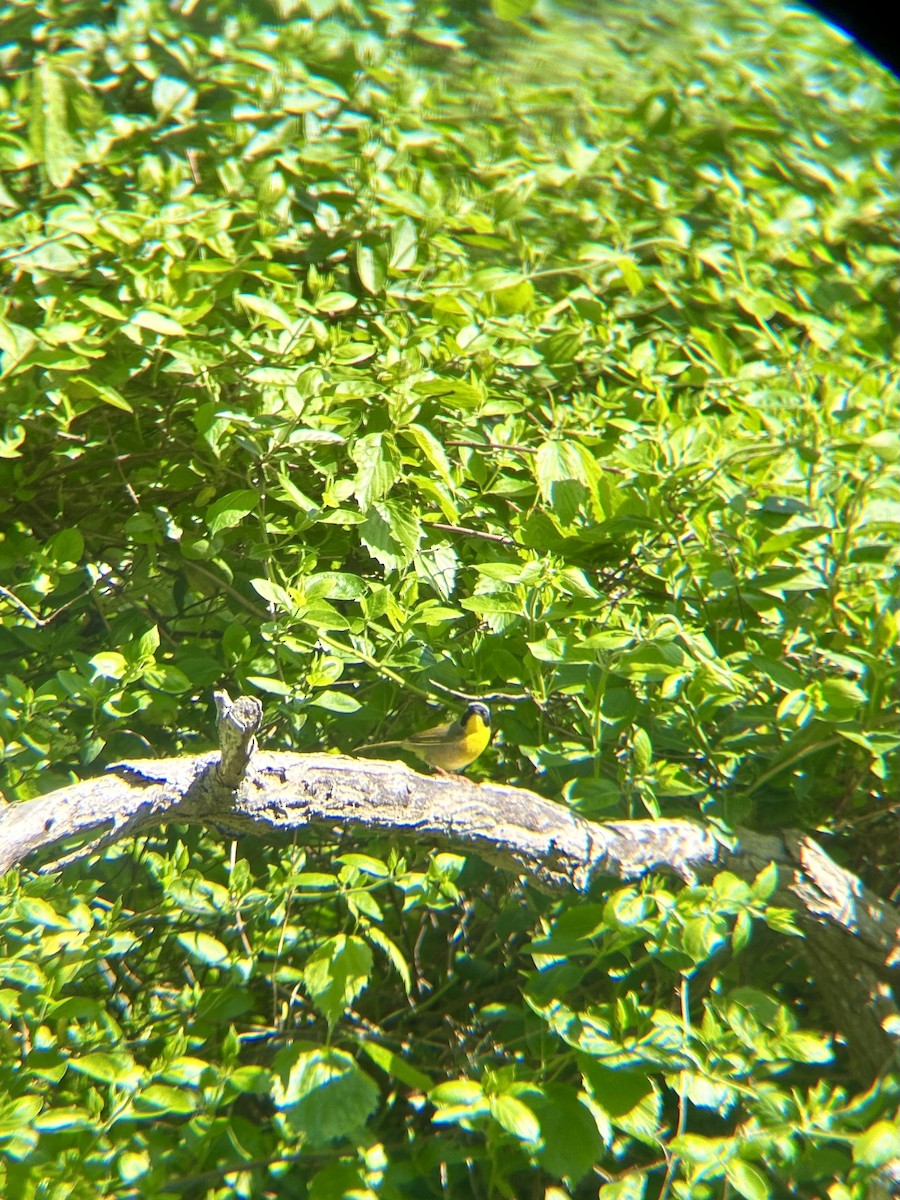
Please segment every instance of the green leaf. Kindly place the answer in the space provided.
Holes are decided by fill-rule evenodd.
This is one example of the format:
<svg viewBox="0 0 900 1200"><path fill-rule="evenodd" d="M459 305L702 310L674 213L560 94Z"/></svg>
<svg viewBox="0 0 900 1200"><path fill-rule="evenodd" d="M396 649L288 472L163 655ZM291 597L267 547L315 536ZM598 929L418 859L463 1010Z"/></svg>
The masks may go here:
<svg viewBox="0 0 900 1200"><path fill-rule="evenodd" d="M220 965L228 960L229 954L227 947L217 939L208 934L200 932L192 932L179 935L178 940L191 958L200 963L213 966Z"/></svg>
<svg viewBox="0 0 900 1200"><path fill-rule="evenodd" d="M185 120L193 111L197 101L197 92L184 81L176 78L160 75L154 81L151 94L153 106L159 115L167 117L173 115Z"/></svg>
<svg viewBox="0 0 900 1200"><path fill-rule="evenodd" d="M390 501L373 504L360 528L360 539L375 559L389 570L397 570L410 563L418 547L421 536L421 528L413 507Z"/></svg>
<svg viewBox="0 0 900 1200"><path fill-rule="evenodd" d="M283 1114L291 1130L306 1137L313 1146L321 1146L334 1139L346 1137L362 1128L378 1104L378 1090L371 1078L363 1073L348 1053L332 1048L310 1048L299 1043L277 1053L274 1064L278 1075L273 1088L273 1099L276 1106Z"/></svg>
<svg viewBox="0 0 900 1200"><path fill-rule="evenodd" d="M602 1160L604 1152L603 1140L594 1117L572 1088L562 1084L547 1084L542 1087L541 1096L530 1101L539 1119L543 1147L538 1156L542 1167L554 1177L571 1179L574 1183L581 1179Z"/></svg>
<svg viewBox="0 0 900 1200"><path fill-rule="evenodd" d="M450 487L454 487L450 464L443 446L427 427L413 422L403 431L405 435L411 437L425 456L430 466L434 468L440 478Z"/></svg>
<svg viewBox="0 0 900 1200"><path fill-rule="evenodd" d="M459 1124L465 1127L471 1127L472 1122L488 1115L490 1110L488 1099L481 1085L474 1081L465 1079L457 1079L437 1086L430 1091L428 1097L436 1110L432 1118L434 1125Z"/></svg>
<svg viewBox="0 0 900 1200"><path fill-rule="evenodd" d="M384 879L390 876L390 868L381 860L368 855L356 853L350 853L337 856L334 861L342 864L377 879Z"/></svg>
<svg viewBox="0 0 900 1200"><path fill-rule="evenodd" d="M0 370L0 379L13 373L16 367L26 359L29 354L38 344L38 340L32 331L18 324L9 321L0 316L0 351L2 351L2 370ZM24 429L20 441L24 439ZM8 453L7 457L13 456Z"/></svg>
<svg viewBox="0 0 900 1200"><path fill-rule="evenodd" d="M254 688L267 694L285 698L294 698L296 693L295 688L279 679L254 675L249 675L246 682Z"/></svg>
<svg viewBox="0 0 900 1200"><path fill-rule="evenodd" d="M640 269L631 259L622 257L617 260L617 266L623 280L632 296L637 296L643 291L644 283Z"/></svg>
<svg viewBox="0 0 900 1200"><path fill-rule="evenodd" d="M268 298L254 294L240 293L234 297L243 308L262 317L272 325L285 329L293 329L296 322L280 305Z"/></svg>
<svg viewBox="0 0 900 1200"><path fill-rule="evenodd" d="M71 924L68 919L61 915L47 902L37 897L24 897L17 902L16 909L18 917L29 924L48 928L65 929L72 929Z"/></svg>
<svg viewBox="0 0 900 1200"><path fill-rule="evenodd" d="M307 1194L309 1200L347 1200L358 1197L362 1200L373 1200L375 1194L366 1185L366 1177L364 1169L348 1162L339 1162L319 1170L311 1177Z"/></svg>
<svg viewBox="0 0 900 1200"><path fill-rule="evenodd" d="M153 1084L138 1092L134 1099L134 1108L137 1113L157 1118L166 1114L176 1118L188 1116L194 1112L200 1100L190 1091L160 1084Z"/></svg>
<svg viewBox="0 0 900 1200"><path fill-rule="evenodd" d="M255 591L275 609L285 613L296 613L298 606L288 592L281 586L265 578L256 578L250 580L251 585ZM237 511L241 511L242 505L239 501ZM222 511L227 513L232 510L227 507ZM247 508L246 512L253 511ZM224 499L230 503L229 498ZM244 493L245 498L248 493Z"/></svg>
<svg viewBox="0 0 900 1200"><path fill-rule="evenodd" d="M150 1154L145 1151L134 1152L127 1151L119 1156L117 1165L120 1176L123 1182L128 1185L133 1185L149 1173L151 1166Z"/></svg>
<svg viewBox="0 0 900 1200"><path fill-rule="evenodd" d="M340 934L326 942L310 956L303 971L304 985L317 1009L333 1028L345 1009L366 988L373 964L372 951L360 938Z"/></svg>
<svg viewBox="0 0 900 1200"><path fill-rule="evenodd" d="M653 1083L646 1073L625 1069L610 1069L584 1056L579 1056L579 1063L589 1095L614 1121L623 1119L632 1114L654 1096Z"/></svg>
<svg viewBox="0 0 900 1200"><path fill-rule="evenodd" d="M162 335L171 336L185 335L187 331L179 322L167 315L154 310L146 309L141 309L133 314L130 324Z"/></svg>
<svg viewBox="0 0 900 1200"><path fill-rule="evenodd" d="M652 764L653 756L652 744L648 735L644 729L638 727L633 730L632 737L632 743L635 766L638 772L643 773L647 772Z"/></svg>
<svg viewBox="0 0 900 1200"><path fill-rule="evenodd" d="M541 1137L540 1123L532 1109L515 1097L508 1094L488 1097L489 1111L498 1123L518 1140L533 1144L539 1142Z"/></svg>
<svg viewBox="0 0 900 1200"><path fill-rule="evenodd" d="M900 1130L894 1123L886 1121L877 1121L853 1141L853 1161L867 1167L881 1167L900 1156Z"/></svg>
<svg viewBox="0 0 900 1200"><path fill-rule="evenodd" d="M71 130L70 107L74 93L81 86L70 71L57 60L45 55L31 73L30 120L30 141L35 156L44 166L48 180L56 188L67 188L80 163L79 149Z"/></svg>
<svg viewBox="0 0 900 1200"><path fill-rule="evenodd" d="M93 394L110 407L126 412L133 412L133 407L118 390L104 383L89 379L83 378L78 381L80 387Z"/></svg>
<svg viewBox="0 0 900 1200"><path fill-rule="evenodd" d="M215 534L238 525L248 515L256 510L259 500L257 493L249 489L245 489L228 493L207 507L205 515L206 523L210 533Z"/></svg>
<svg viewBox="0 0 900 1200"><path fill-rule="evenodd" d="M423 1092L429 1091L433 1085L428 1076L413 1067L397 1054L387 1048L369 1040L358 1040L357 1043L373 1062L392 1078L407 1086Z"/></svg>
<svg viewBox="0 0 900 1200"><path fill-rule="evenodd" d="M140 1081L142 1073L130 1056L124 1052L114 1053L95 1052L74 1057L69 1060L69 1069L105 1084L126 1087L133 1087Z"/></svg>
<svg viewBox="0 0 900 1200"><path fill-rule="evenodd" d="M485 400L485 394L480 386L449 378L418 381L413 387L414 392L421 396L441 398L447 406L455 406L465 411L473 411L481 407Z"/></svg>
<svg viewBox="0 0 900 1200"><path fill-rule="evenodd" d="M362 286L373 295L377 294L383 290L387 275L387 255L382 247L370 246L359 243L356 250L356 269Z"/></svg>
<svg viewBox="0 0 900 1200"><path fill-rule="evenodd" d="M96 1129L97 1121L84 1109L70 1106L65 1108L61 1106L50 1112L45 1112L37 1116L34 1121L34 1128L43 1133L58 1133L68 1130Z"/></svg>
<svg viewBox="0 0 900 1200"><path fill-rule="evenodd" d="M746 1200L767 1200L771 1194L771 1190L764 1174L752 1164L736 1158L725 1163L725 1174L734 1189Z"/></svg>
<svg viewBox="0 0 900 1200"><path fill-rule="evenodd" d="M395 942L376 926L372 926L367 932L368 940L384 952L402 980L407 995L411 995L412 987L412 973L405 957Z"/></svg>
<svg viewBox="0 0 900 1200"><path fill-rule="evenodd" d="M766 901L772 898L778 886L778 865L772 862L757 873L751 886L751 894L755 900Z"/></svg>
<svg viewBox="0 0 900 1200"><path fill-rule="evenodd" d="M322 872L299 872L291 876L291 884L299 889L316 891L323 890L336 890L338 886L338 878L334 875Z"/></svg>
<svg viewBox="0 0 900 1200"><path fill-rule="evenodd" d="M647 1174L641 1169L631 1171L625 1176L612 1183L601 1186L598 1192L598 1200L644 1200L647 1181Z"/></svg>
<svg viewBox="0 0 900 1200"><path fill-rule="evenodd" d="M272 1086L273 1080L272 1073L266 1068L258 1066L247 1066L237 1068L228 1076L227 1083L228 1087L239 1093L246 1094L266 1095Z"/></svg>
<svg viewBox="0 0 900 1200"><path fill-rule="evenodd" d="M389 265L390 269L397 271L404 271L413 268L416 264L418 239L415 226L409 218L403 217L396 221L391 231L391 239Z"/></svg>
<svg viewBox="0 0 900 1200"><path fill-rule="evenodd" d="M357 305L357 298L348 292L333 291L322 294L316 298L315 307L317 311L335 315L348 311Z"/></svg>
<svg viewBox="0 0 900 1200"><path fill-rule="evenodd" d="M316 693L308 702L314 706L337 713L343 713L347 714L356 712L361 709L360 703L351 696L331 690L327 690Z"/></svg>
<svg viewBox="0 0 900 1200"><path fill-rule="evenodd" d="M718 1165L728 1150L728 1144L726 1140L721 1138L707 1137L695 1134L683 1134L672 1139L670 1145L673 1151L682 1156L692 1164L701 1165Z"/></svg>
<svg viewBox="0 0 900 1200"><path fill-rule="evenodd" d="M89 664L93 669L93 679L104 678L114 680L120 680L129 672L129 664L125 656L117 652L104 652L94 655Z"/></svg>
<svg viewBox="0 0 900 1200"><path fill-rule="evenodd" d="M479 5L289 0L226 6L67 3L5 5L0 50L0 374L0 790L0 823L26 822L124 759L194 772L217 757L211 690L257 694L266 704L264 729L237 798L245 817L264 776L286 835L265 844L212 824L93 831L61 870L39 853L5 875L0 927L0 1194L156 1196L171 1180L201 1180L200 1190L308 1192L310 1200L434 1195L677 1200L783 1191L848 1200L878 1172L898 1106L891 1073L860 1092L846 1071L853 1038L810 982L797 920L777 903L780 867L675 886L655 869L626 885L601 877L549 896L496 864L490 841L450 856L420 842L430 795L457 789L461 816L500 819L491 784L537 789L570 821L692 818L734 852L727 826L834 836L842 864L883 881L900 871L889 831L900 741L896 327L896 81L826 24L775 6L705 5L699 21L670 6L539 6L520 0ZM305 754L331 754L448 718L423 704L491 696L496 736L472 777L389 789L398 828L379 832L304 814ZM568 857L524 795L519 814L565 874Z"/></svg>
<svg viewBox="0 0 900 1200"><path fill-rule="evenodd" d="M563 524L569 524L575 517L582 506L594 497L596 484L599 477L596 465L586 449L573 440L553 440L542 443L535 459L535 475L544 503L551 508Z"/></svg>
<svg viewBox="0 0 900 1200"><path fill-rule="evenodd" d="M494 15L499 20L511 22L518 21L528 16L535 7L537 0L491 0L491 8Z"/></svg>
<svg viewBox="0 0 900 1200"><path fill-rule="evenodd" d="M351 456L358 469L354 484L354 493L361 509L368 510L373 502L382 498L390 491L400 474L401 462L395 440L391 434L367 434L357 440L351 449Z"/></svg>

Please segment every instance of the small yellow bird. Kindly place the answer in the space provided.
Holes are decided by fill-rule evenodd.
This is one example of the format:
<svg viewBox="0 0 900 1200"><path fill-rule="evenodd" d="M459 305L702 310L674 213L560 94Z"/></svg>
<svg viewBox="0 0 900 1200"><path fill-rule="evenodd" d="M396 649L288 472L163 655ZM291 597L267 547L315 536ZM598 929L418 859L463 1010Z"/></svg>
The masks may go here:
<svg viewBox="0 0 900 1200"><path fill-rule="evenodd" d="M469 705L459 720L414 733L408 738L370 744L360 748L366 751L379 748L398 747L415 754L427 764L442 773L461 770L470 765L486 749L491 739L491 718L489 708L484 704L476 702Z"/></svg>

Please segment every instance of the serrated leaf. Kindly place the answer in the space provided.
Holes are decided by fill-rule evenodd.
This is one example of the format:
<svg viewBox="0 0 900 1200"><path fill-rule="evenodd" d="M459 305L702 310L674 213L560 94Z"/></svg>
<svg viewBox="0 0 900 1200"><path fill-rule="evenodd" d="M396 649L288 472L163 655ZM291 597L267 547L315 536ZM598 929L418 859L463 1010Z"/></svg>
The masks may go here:
<svg viewBox="0 0 900 1200"><path fill-rule="evenodd" d="M346 1136L361 1128L377 1105L379 1092L375 1084L346 1052L330 1048L308 1048L300 1044L280 1052L276 1057L274 1066L279 1073L273 1086L273 1100L295 1133L302 1134L313 1145L322 1145L334 1139Z"/></svg>
<svg viewBox="0 0 900 1200"><path fill-rule="evenodd" d="M408 565L412 560L418 548L422 533L420 524L412 509L404 505L388 501L372 505L360 529L360 539L375 559L389 570L397 570Z"/></svg>
<svg viewBox="0 0 900 1200"><path fill-rule="evenodd" d="M340 934L326 942L309 957L303 972L304 985L316 1008L333 1027L345 1009L366 987L373 963L372 951L360 938Z"/></svg>

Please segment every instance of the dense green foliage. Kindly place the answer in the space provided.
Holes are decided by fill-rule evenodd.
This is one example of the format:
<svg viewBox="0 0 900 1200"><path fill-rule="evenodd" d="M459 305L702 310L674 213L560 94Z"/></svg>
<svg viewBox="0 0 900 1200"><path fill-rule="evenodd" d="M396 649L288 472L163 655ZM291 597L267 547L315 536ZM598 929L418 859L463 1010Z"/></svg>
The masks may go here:
<svg viewBox="0 0 900 1200"><path fill-rule="evenodd" d="M21 0L0 15L0 404L0 731L6 797L22 801L123 759L208 749L214 686L262 696L270 746L343 750L432 723L466 697L490 698L498 736L470 774L535 788L595 819L665 814L810 830L884 895L896 876L898 681L896 307L894 82L813 16L772 6L611 4L583 16L497 1L493 18L473 7L306 0L245 4ZM896 1078L857 1092L766 871L752 888L727 875L689 889L659 878L584 898L544 896L470 858L356 837L279 849L181 828L107 850L54 876L8 875L0 920L0 1195L26 1198L160 1195L308 1197L748 1197L861 1197L872 1171L899 1150Z"/></svg>

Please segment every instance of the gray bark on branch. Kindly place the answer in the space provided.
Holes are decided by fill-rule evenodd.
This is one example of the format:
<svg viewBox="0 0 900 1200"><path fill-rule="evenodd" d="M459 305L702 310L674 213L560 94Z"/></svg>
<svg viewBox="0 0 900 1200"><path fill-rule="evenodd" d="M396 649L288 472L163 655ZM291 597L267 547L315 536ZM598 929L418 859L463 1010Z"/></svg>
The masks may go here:
<svg viewBox="0 0 900 1200"><path fill-rule="evenodd" d="M858 1079L869 1080L900 1057L900 1018L890 988L900 966L900 913L830 859L813 840L789 831L777 836L739 830L729 836L689 819L591 823L559 804L524 789L419 774L401 763L357 759L339 755L254 751L262 711L255 700L216 695L221 753L118 763L103 774L30 801L0 809L0 874L40 851L52 853L39 870L48 871L166 822L203 823L233 837L251 833L265 838L357 828L396 833L429 846L440 845L477 854L498 867L525 876L538 888L590 892L607 880L630 881L653 871L669 871L691 884L726 869L748 882L773 862L778 870L778 886L770 901L797 913L812 971L850 1053L851 1068Z"/></svg>

